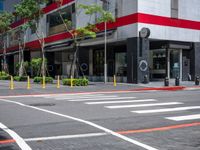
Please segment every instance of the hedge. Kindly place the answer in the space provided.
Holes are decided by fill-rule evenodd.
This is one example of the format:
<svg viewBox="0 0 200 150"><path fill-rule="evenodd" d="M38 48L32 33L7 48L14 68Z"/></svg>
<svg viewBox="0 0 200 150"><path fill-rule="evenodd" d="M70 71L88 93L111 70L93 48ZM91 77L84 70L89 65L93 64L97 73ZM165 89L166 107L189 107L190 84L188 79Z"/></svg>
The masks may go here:
<svg viewBox="0 0 200 150"><path fill-rule="evenodd" d="M0 71L0 76L9 76L9 74L8 74L4 71Z"/></svg>
<svg viewBox="0 0 200 150"><path fill-rule="evenodd" d="M10 80L12 78L8 75L4 75L6 76L0 76L0 80Z"/></svg>
<svg viewBox="0 0 200 150"><path fill-rule="evenodd" d="M14 76L14 80L17 81L27 81L27 76L20 76L22 77L18 76Z"/></svg>
<svg viewBox="0 0 200 150"><path fill-rule="evenodd" d="M73 86L87 86L89 82L88 79L72 79L72 82ZM63 79L62 81L63 85L71 85L71 79Z"/></svg>
<svg viewBox="0 0 200 150"><path fill-rule="evenodd" d="M43 77L34 77L33 82L38 83L42 83L43 81ZM45 82L48 83L53 83L53 78L51 77L45 77Z"/></svg>

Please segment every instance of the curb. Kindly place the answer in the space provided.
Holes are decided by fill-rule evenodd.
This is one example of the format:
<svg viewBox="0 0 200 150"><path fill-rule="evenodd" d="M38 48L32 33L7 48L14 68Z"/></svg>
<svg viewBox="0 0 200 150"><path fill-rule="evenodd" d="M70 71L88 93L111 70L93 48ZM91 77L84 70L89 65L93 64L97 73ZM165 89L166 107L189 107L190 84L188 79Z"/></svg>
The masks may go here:
<svg viewBox="0 0 200 150"><path fill-rule="evenodd" d="M187 88L184 86L172 86L170 87L155 87L141 88L135 89L132 91L174 91L183 90Z"/></svg>
<svg viewBox="0 0 200 150"><path fill-rule="evenodd" d="M59 95L70 94L95 94L108 93L106 94L113 93L127 93L136 92L134 93L141 92L146 92L144 91L148 92L163 91L182 91L186 90L189 91L196 90L200 90L200 86L187 87L183 86L173 86L169 87L156 87L140 88L124 90L118 90L102 91L104 90L100 91L88 91L70 92L54 93L42 93L26 94L19 94L3 96L0 96L0 98L17 97L28 97L32 96L37 97L54 95L61 94Z"/></svg>

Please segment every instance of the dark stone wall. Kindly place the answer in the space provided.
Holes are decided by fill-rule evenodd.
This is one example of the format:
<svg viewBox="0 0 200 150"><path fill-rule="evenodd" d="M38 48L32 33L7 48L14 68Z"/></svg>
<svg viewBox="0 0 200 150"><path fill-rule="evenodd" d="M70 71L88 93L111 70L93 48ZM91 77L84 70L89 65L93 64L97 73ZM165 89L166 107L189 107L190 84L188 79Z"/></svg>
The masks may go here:
<svg viewBox="0 0 200 150"><path fill-rule="evenodd" d="M129 38L127 41L127 78L128 83L140 83L144 82L144 76L147 76L147 80L149 81L149 69L148 65L149 59L149 39L145 38L140 38L136 37L134 38Z"/></svg>
<svg viewBox="0 0 200 150"><path fill-rule="evenodd" d="M195 76L198 76L196 75L200 76L200 42L196 43L194 43L193 50L191 52L191 68L192 78L194 81Z"/></svg>

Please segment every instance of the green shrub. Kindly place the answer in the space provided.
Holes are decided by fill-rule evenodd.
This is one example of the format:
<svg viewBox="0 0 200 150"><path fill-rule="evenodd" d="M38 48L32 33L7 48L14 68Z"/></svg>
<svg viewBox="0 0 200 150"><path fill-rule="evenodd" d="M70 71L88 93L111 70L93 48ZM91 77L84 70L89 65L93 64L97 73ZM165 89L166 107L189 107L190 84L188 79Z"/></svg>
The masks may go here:
<svg viewBox="0 0 200 150"><path fill-rule="evenodd" d="M38 83L42 83L43 81L43 77L34 77L33 82ZM45 77L45 82L48 83L53 83L53 78L51 77Z"/></svg>
<svg viewBox="0 0 200 150"><path fill-rule="evenodd" d="M4 71L0 71L0 76L9 76L9 74L8 74Z"/></svg>
<svg viewBox="0 0 200 150"><path fill-rule="evenodd" d="M10 80L11 79L9 75L3 75L5 76L0 76L0 80Z"/></svg>
<svg viewBox="0 0 200 150"><path fill-rule="evenodd" d="M73 86L87 86L89 82L88 79L72 79L72 82ZM63 79L62 81L63 85L71 85L71 79Z"/></svg>
<svg viewBox="0 0 200 150"><path fill-rule="evenodd" d="M18 76L14 76L14 80L17 81L27 81L27 76L20 76L22 77Z"/></svg>

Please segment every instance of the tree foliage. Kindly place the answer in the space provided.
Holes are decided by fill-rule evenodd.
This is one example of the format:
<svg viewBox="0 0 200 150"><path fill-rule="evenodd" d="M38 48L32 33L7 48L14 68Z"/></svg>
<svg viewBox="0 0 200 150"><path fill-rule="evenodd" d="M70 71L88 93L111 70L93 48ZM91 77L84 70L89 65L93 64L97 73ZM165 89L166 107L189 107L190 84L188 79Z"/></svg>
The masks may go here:
<svg viewBox="0 0 200 150"><path fill-rule="evenodd" d="M6 12L2 12L1 14L0 12L0 33L3 33L9 30L10 28L10 26L14 18L14 16L10 13Z"/></svg>
<svg viewBox="0 0 200 150"><path fill-rule="evenodd" d="M33 58L30 63L31 69L32 67L33 74L34 76L38 75L40 69L42 64L42 58Z"/></svg>
<svg viewBox="0 0 200 150"><path fill-rule="evenodd" d="M49 1L47 0L22 0L22 2L16 5L15 6L15 10L16 14L22 18L26 19L24 20L24 24L21 26L21 30L24 31L30 27L35 28L35 22L37 22L40 18L42 16L43 12L40 6L43 4L45 4Z"/></svg>
<svg viewBox="0 0 200 150"><path fill-rule="evenodd" d="M41 16L38 15L41 14L42 14L42 10L40 9L40 5L43 4L44 4L48 1L46 0L23 0L22 2L16 5L15 6L16 14L23 18L30 20L35 19Z"/></svg>

